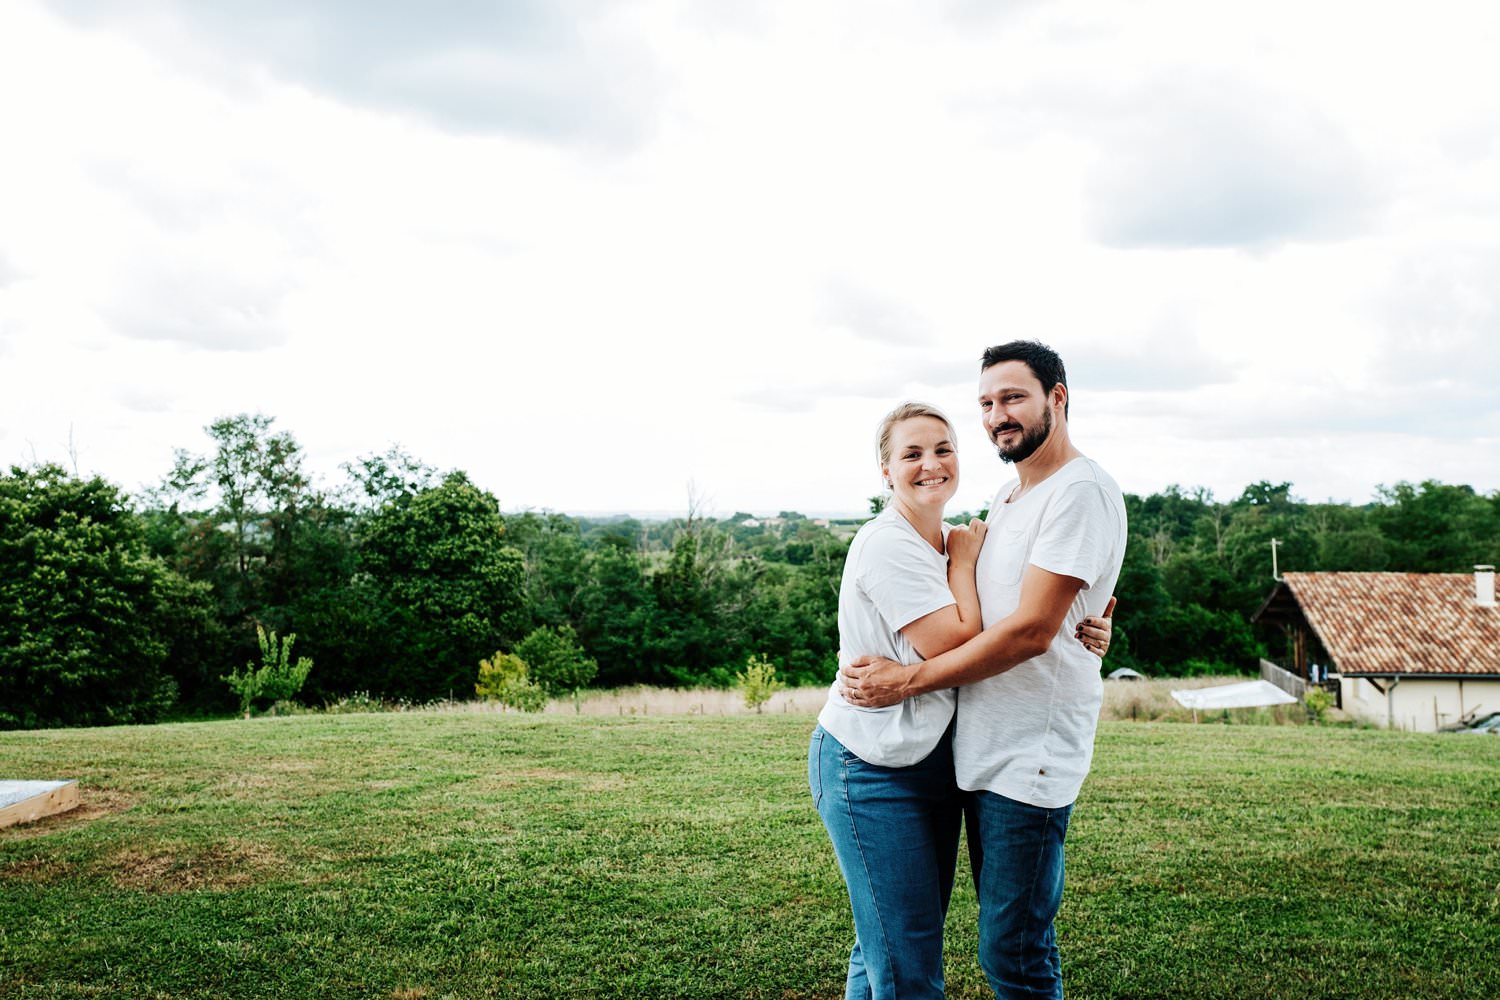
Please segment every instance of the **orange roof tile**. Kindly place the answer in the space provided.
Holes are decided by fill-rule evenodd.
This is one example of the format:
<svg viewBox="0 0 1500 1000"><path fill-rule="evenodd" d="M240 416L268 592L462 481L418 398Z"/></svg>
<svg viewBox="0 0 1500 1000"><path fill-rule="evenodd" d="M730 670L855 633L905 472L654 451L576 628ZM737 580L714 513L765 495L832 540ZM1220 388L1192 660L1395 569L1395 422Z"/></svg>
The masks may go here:
<svg viewBox="0 0 1500 1000"><path fill-rule="evenodd" d="M1477 606L1473 574L1316 572L1284 574L1283 580L1342 674L1441 674L1500 675L1500 608Z"/></svg>

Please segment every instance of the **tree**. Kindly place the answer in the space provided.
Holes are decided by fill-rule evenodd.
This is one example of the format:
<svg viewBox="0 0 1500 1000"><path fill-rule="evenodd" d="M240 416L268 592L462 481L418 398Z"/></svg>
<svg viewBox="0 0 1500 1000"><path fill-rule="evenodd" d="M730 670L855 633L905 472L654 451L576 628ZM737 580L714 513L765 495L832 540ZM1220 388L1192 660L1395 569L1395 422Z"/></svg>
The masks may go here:
<svg viewBox="0 0 1500 1000"><path fill-rule="evenodd" d="M562 626L578 619L581 610L580 600L588 575L586 554L578 522L564 514L527 512L506 518L507 542L524 556L526 602L532 623L537 626Z"/></svg>
<svg viewBox="0 0 1500 1000"><path fill-rule="evenodd" d="M371 511L402 498L408 498L433 487L438 481L437 470L412 456L398 446L392 446L384 454L363 456L354 462L341 465L350 483L346 493L355 507Z"/></svg>
<svg viewBox="0 0 1500 1000"><path fill-rule="evenodd" d="M432 699L468 689L475 664L486 651L511 644L525 624L522 556L506 544L505 527L496 498L474 486L462 472L449 473L440 485L389 504L368 518L361 533L360 574L376 592L392 615L388 628L392 639L380 688L386 693L416 699Z"/></svg>
<svg viewBox="0 0 1500 1000"><path fill-rule="evenodd" d="M278 617L265 614L265 607L285 605L300 586L292 571L295 547L304 522L305 509L316 501L302 467L302 450L290 432L272 432L273 418L258 413L221 417L204 429L217 447L208 457L178 449L173 469L149 498L161 509L152 516L152 539L178 542L178 566L195 578L210 582L219 605L221 621L234 630L251 620ZM203 500L211 504L207 512L195 508Z"/></svg>
<svg viewBox="0 0 1500 1000"><path fill-rule="evenodd" d="M777 679L775 666L763 656L751 655L747 660L744 669L736 675L736 681L743 694L746 706L755 709L758 714L763 712L763 706L776 692L785 686Z"/></svg>
<svg viewBox="0 0 1500 1000"><path fill-rule="evenodd" d="M578 596L578 629L583 646L597 661L599 668L598 680L607 686L641 682L648 675L642 664L647 632L655 616L656 606L641 557L630 540L617 534L605 534L590 556L584 583Z"/></svg>
<svg viewBox="0 0 1500 1000"><path fill-rule="evenodd" d="M300 691L312 667L312 660L303 656L294 664L291 660L291 651L296 638L295 634L290 634L279 640L275 630L268 632L258 624L256 629L262 664L258 667L252 662L247 663L243 670L236 670L222 678L240 699L240 712L247 718L254 702L262 700L273 702L294 698Z"/></svg>
<svg viewBox="0 0 1500 1000"><path fill-rule="evenodd" d="M209 612L205 591L181 579L147 551L142 523L119 488L99 478L77 479L55 464L12 469L0 479L0 729L155 721L176 699L169 659L174 650L186 656L194 636L203 636Z"/></svg>

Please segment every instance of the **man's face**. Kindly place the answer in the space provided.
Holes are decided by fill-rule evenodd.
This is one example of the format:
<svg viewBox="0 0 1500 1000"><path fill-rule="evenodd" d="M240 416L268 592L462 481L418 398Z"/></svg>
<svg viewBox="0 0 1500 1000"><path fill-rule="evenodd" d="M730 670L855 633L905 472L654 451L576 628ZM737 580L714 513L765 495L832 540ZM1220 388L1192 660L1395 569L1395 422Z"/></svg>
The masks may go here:
<svg viewBox="0 0 1500 1000"><path fill-rule="evenodd" d="M1048 438L1054 425L1051 399L1029 367L1022 361L1009 361L993 365L981 373L979 397L983 426L1001 459L1007 462L1020 462L1031 456Z"/></svg>

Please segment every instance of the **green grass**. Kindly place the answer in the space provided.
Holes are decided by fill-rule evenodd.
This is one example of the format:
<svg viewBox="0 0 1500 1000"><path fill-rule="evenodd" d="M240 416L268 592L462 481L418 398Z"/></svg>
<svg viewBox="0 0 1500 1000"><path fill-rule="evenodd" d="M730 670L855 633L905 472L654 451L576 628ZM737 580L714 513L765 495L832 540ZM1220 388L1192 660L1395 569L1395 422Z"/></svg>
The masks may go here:
<svg viewBox="0 0 1500 1000"><path fill-rule="evenodd" d="M0 734L0 778L80 777L86 806L77 814L0 831L0 995L30 997L482 997L486 996L839 997L851 929L842 883L804 783L808 717L626 718L405 713L281 718L144 727ZM1070 997L1492 997L1500 984L1500 739L1316 728L1107 723L1070 834L1068 889L1058 927ZM974 959L976 904L963 872L949 922L949 996L988 995Z"/></svg>

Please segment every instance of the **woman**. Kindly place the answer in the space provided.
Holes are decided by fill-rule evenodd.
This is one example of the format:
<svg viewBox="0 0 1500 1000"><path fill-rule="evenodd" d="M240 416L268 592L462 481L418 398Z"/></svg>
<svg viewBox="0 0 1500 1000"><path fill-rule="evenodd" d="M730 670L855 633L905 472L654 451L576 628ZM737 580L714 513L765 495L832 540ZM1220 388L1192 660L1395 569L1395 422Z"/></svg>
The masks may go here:
<svg viewBox="0 0 1500 1000"><path fill-rule="evenodd" d="M948 690L921 695L885 709L863 709L845 703L836 680L811 739L808 780L849 889L856 933L846 984L846 999L943 996L942 931L954 875L962 806L954 775L951 742L956 691ZM959 485L953 427L939 411L922 403L905 403L883 418L877 437L878 460L890 495L883 511L855 534L846 560L839 598L840 661L871 653L909 664L954 648L982 631L974 569L986 531L982 521L955 527L942 521L944 507ZM1090 617L1080 631L1080 640L1101 652L1108 645L1109 620Z"/></svg>

